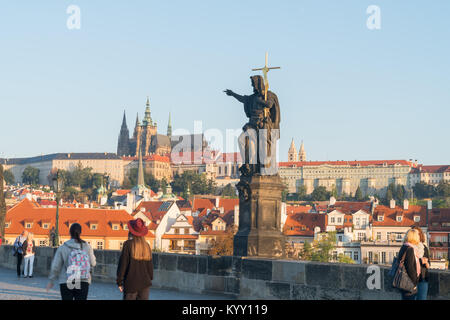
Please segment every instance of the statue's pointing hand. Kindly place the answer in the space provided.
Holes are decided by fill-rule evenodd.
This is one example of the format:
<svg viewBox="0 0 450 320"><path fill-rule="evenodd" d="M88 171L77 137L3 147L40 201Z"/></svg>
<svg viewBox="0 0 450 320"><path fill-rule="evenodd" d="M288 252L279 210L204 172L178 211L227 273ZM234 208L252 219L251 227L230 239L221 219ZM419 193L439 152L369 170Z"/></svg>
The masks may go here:
<svg viewBox="0 0 450 320"><path fill-rule="evenodd" d="M232 96L234 92L231 90L227 89L223 91L229 96Z"/></svg>

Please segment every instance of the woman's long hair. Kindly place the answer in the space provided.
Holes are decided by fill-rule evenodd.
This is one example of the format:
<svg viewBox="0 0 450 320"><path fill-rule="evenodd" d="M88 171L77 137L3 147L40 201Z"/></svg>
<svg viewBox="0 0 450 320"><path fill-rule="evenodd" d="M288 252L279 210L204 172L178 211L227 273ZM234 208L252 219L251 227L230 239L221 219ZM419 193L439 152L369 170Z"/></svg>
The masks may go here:
<svg viewBox="0 0 450 320"><path fill-rule="evenodd" d="M133 235L133 238L131 242L131 255L133 259L141 261L150 261L152 258L152 253L150 245L147 242L143 236L137 236Z"/></svg>
<svg viewBox="0 0 450 320"><path fill-rule="evenodd" d="M82 229L81 225L77 223L73 223L71 226L69 231L70 233L71 238L75 240L78 243L82 245L82 244L86 242L80 238L81 233Z"/></svg>

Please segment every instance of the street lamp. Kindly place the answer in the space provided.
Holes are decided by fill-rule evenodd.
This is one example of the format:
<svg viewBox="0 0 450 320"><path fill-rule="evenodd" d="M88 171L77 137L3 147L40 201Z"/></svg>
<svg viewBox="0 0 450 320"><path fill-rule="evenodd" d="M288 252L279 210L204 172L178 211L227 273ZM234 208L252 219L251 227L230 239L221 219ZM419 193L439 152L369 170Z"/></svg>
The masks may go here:
<svg viewBox="0 0 450 320"><path fill-rule="evenodd" d="M56 214L55 235L55 239L54 243L56 243L56 246L59 246L59 208L60 194L62 190L63 186L63 182L61 178L60 179L60 174L59 170L57 170L56 175L54 175L52 179L53 183L53 187L56 194Z"/></svg>

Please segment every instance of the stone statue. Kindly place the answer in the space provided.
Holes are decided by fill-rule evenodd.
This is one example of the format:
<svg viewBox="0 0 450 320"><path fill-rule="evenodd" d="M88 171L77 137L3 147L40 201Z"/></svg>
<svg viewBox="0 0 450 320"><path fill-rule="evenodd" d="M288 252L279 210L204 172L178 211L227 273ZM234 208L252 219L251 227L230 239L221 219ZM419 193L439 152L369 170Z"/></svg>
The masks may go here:
<svg viewBox="0 0 450 320"><path fill-rule="evenodd" d="M277 173L276 166L276 142L279 138L280 120L280 109L278 99L276 94L266 89L264 81L260 75L250 77L253 88L253 95L239 95L228 89L224 91L228 95L233 97L244 104L244 111L249 120L243 127L243 132L239 138L239 144L243 161L244 162L240 169L242 175L247 176L251 176L254 174L273 175Z"/></svg>

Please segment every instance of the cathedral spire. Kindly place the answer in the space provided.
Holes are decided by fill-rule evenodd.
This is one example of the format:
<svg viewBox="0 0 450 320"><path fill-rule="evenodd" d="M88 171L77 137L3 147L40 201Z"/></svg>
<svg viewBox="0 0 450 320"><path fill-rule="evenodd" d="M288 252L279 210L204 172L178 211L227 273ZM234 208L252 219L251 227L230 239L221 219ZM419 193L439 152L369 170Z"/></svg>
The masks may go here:
<svg viewBox="0 0 450 320"><path fill-rule="evenodd" d="M293 137L291 143L288 153L288 161L297 161L297 153Z"/></svg>
<svg viewBox="0 0 450 320"><path fill-rule="evenodd" d="M302 141L300 148L299 155L298 154L299 161L306 161L306 152L305 152L303 140Z"/></svg>
<svg viewBox="0 0 450 320"><path fill-rule="evenodd" d="M137 185L140 186L145 186L144 171L143 169L142 154L141 150L139 148L139 157L138 174L138 178Z"/></svg>
<svg viewBox="0 0 450 320"><path fill-rule="evenodd" d="M124 109L123 118L122 124L121 128L124 128L128 130L127 128L126 119L126 113Z"/></svg>
<svg viewBox="0 0 450 320"><path fill-rule="evenodd" d="M147 96L146 106L144 119L143 122L144 126L148 126L152 125L152 122L150 108L149 97Z"/></svg>
<svg viewBox="0 0 450 320"><path fill-rule="evenodd" d="M170 138L172 135L171 117L170 111L169 113L169 117L167 131L167 136Z"/></svg>

